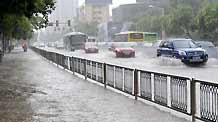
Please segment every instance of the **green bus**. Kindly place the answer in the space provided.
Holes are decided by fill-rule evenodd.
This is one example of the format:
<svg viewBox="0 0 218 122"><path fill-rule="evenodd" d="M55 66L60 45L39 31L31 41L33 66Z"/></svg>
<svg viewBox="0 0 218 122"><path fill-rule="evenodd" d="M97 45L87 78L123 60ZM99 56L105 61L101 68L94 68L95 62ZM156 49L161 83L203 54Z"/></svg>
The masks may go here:
<svg viewBox="0 0 218 122"><path fill-rule="evenodd" d="M144 41L147 42L156 42L158 39L158 33L152 32L143 32L144 34Z"/></svg>

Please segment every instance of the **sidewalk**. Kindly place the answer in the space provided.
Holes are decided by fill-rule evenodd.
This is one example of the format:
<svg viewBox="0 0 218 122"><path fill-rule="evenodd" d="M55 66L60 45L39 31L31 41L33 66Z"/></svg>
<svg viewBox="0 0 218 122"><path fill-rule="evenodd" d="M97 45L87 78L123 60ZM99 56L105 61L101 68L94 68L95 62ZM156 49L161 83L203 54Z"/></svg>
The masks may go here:
<svg viewBox="0 0 218 122"><path fill-rule="evenodd" d="M87 81L81 79L43 60L40 56L29 50L26 54L20 49L16 49L10 54L5 56L1 65L0 63L0 95L2 96L0 99L0 122L76 122L186 122L186 119L181 119L167 113L160 111L154 107L145 104L139 101L134 100L119 94Z"/></svg>

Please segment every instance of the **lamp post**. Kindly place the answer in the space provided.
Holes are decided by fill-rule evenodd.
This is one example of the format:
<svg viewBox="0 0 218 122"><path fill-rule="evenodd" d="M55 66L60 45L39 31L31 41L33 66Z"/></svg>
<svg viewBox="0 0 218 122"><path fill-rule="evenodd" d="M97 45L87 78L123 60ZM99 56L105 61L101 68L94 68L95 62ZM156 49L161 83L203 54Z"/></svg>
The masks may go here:
<svg viewBox="0 0 218 122"><path fill-rule="evenodd" d="M165 9L157 6L150 5L147 7L152 8L159 8L157 9L161 10L161 16L163 17L165 14ZM165 31L163 23L162 26L161 32L162 40L165 40L166 38L166 32Z"/></svg>

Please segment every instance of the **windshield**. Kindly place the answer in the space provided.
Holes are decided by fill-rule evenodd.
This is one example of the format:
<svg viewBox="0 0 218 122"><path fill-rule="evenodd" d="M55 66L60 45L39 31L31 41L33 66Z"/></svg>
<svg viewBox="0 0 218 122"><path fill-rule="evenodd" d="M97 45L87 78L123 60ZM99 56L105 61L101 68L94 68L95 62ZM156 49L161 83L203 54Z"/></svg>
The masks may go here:
<svg viewBox="0 0 218 122"><path fill-rule="evenodd" d="M75 36L70 36L70 40L74 42L79 42L84 43L86 40L86 36L84 35L73 35Z"/></svg>
<svg viewBox="0 0 218 122"><path fill-rule="evenodd" d="M192 42L194 41L188 40L177 40L173 42L174 47L177 48L196 48L197 46Z"/></svg>
<svg viewBox="0 0 218 122"><path fill-rule="evenodd" d="M130 33L130 38L135 39L143 39L143 34L141 33L132 33L131 35Z"/></svg>

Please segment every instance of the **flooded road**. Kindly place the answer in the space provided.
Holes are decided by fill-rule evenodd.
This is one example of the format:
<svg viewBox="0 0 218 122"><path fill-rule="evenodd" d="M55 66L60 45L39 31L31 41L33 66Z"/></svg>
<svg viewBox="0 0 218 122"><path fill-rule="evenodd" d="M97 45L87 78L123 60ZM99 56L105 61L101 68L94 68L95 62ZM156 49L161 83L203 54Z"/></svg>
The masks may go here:
<svg viewBox="0 0 218 122"><path fill-rule="evenodd" d="M151 71L156 72L168 74L181 76L185 77L194 78L199 80L203 80L217 83L218 81L218 74L217 76L218 68L218 59L216 58L209 58L209 59L206 65L198 66L188 66L182 63L180 60L176 59L168 58L164 57L158 58L156 56L155 50L153 49L147 49L147 51L140 50L136 50L136 57L134 58L117 58L115 57L115 53L107 50L108 49L101 49L99 53L95 54L86 54L83 50L79 50L74 52L71 52L63 50L59 50L52 48L46 48L46 50L50 51L59 52L66 55L78 57L96 61L104 62L127 67L135 68L147 71Z"/></svg>
<svg viewBox="0 0 218 122"><path fill-rule="evenodd" d="M186 120L178 118L168 113L163 112L153 107L139 101L136 101L127 97L90 82L86 81L74 76L70 73L58 68L54 65L42 60L42 58L31 51L24 53L20 50L16 50L12 54L5 56L3 62L4 66L0 65L1 89L0 87L1 92L0 105L0 121L5 122L152 122L160 122L160 118L162 122L186 122Z"/></svg>

